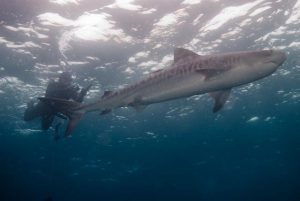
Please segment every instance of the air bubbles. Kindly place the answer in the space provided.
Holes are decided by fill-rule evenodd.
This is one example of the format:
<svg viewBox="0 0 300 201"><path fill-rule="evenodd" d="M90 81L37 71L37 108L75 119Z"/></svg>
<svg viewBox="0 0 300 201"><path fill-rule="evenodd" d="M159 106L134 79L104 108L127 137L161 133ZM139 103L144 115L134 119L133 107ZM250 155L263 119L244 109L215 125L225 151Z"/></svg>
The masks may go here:
<svg viewBox="0 0 300 201"><path fill-rule="evenodd" d="M257 116L253 116L255 117L251 117L251 118L246 121L249 122L249 123L258 121L260 118Z"/></svg>

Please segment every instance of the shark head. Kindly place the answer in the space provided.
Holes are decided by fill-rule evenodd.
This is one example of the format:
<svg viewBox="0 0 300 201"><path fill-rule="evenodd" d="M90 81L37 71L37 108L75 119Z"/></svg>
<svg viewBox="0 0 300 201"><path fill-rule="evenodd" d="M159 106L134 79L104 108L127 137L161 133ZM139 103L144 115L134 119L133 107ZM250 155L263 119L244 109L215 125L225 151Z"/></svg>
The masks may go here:
<svg viewBox="0 0 300 201"><path fill-rule="evenodd" d="M271 74L277 70L279 66L281 66L286 59L286 55L284 52L277 50L260 50L262 51L241 52L238 54L227 54L226 59L231 61L230 79L235 80L235 84L239 85L249 83L267 76Z"/></svg>
<svg viewBox="0 0 300 201"><path fill-rule="evenodd" d="M284 52L277 50L264 50L260 51L257 51L246 53L243 55L241 60L243 64L246 64L246 67L249 68L250 74L250 76L253 72L256 76L263 77L267 76L271 74L277 70L279 66L281 66L286 59L286 55Z"/></svg>
<svg viewBox="0 0 300 201"><path fill-rule="evenodd" d="M265 62L269 62L274 65L275 70L280 66L281 66L286 59L287 58L285 53L281 51L277 50L270 50L266 52L269 52L269 56L267 57L269 60Z"/></svg>

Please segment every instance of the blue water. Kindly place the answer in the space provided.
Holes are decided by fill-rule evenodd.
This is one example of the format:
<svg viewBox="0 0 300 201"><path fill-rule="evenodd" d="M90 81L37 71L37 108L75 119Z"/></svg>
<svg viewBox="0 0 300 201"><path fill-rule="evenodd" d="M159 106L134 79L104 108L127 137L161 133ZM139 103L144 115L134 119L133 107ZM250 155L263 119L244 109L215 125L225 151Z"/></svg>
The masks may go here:
<svg viewBox="0 0 300 201"><path fill-rule="evenodd" d="M0 7L0 201L39 201L48 199L70 201L88 200L93 201L107 200L130 201L139 200L152 201L157 200L240 201L300 201L300 56L300 1L292 0L221 1L215 0L154 0L108 1L84 0L33 0L21 1L1 0ZM94 84L84 102L93 102L102 96L104 90L114 90L138 80L150 72L171 65L174 47L183 47L201 54L207 54L275 48L286 52L288 59L273 75L233 90L228 101L222 110L216 114L212 113L213 102L208 95L202 95L148 106L143 112L137 112L130 108L115 109L112 114L101 116L96 112L86 114L70 138L54 139L54 127L45 132L40 129L39 119L29 122L23 122L23 113L29 100L43 95L50 79L56 79L60 71L71 71L76 82L82 86ZM61 134L67 123L62 122ZM54 125L61 120L56 119Z"/></svg>

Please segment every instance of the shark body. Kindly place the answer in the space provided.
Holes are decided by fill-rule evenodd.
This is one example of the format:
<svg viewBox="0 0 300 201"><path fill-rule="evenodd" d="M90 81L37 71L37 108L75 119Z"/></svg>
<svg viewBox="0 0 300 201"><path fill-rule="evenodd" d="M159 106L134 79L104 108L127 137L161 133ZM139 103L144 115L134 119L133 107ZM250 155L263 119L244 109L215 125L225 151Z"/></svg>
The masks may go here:
<svg viewBox="0 0 300 201"><path fill-rule="evenodd" d="M252 82L265 77L273 73L286 59L286 55L282 51L274 50L268 50L241 52L203 56L182 48L177 48L174 52L174 61L172 65L164 69L152 73L147 77L136 83L114 92L106 91L100 100L90 104L80 105L70 101L47 98L40 98L41 101L49 102L56 107L57 111L61 112L67 115L71 119L65 134L69 135L84 113L94 111L101 111L101 114L109 113L112 109L131 106L138 110L143 110L147 105L200 94L209 93L215 101L213 112L217 112L222 108L229 96L232 88Z"/></svg>

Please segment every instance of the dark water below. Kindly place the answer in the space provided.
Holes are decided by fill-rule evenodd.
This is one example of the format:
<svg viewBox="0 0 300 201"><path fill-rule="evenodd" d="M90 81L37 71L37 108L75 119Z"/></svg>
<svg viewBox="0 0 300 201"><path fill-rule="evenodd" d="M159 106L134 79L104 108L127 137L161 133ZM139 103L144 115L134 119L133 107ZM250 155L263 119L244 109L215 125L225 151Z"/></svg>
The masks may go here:
<svg viewBox="0 0 300 201"><path fill-rule="evenodd" d="M15 1L1 0L0 5L0 162L0 201L21 201L61 200L79 201L83 200L98 201L106 200L131 201L135 200L152 201L157 200L240 201L300 201L300 62L298 54L300 45L300 1L220 1L214 0L192 1L148 1L144 0L128 1L45 1ZM288 54L288 60L271 76L248 85L234 89L224 109L216 115L211 112L212 102L208 96L200 96L152 105L140 114L129 108L117 109L111 114L102 117L96 113L89 113L82 119L71 138L53 139L54 128L41 132L39 119L26 123L22 119L26 104L31 98L42 96L49 80L57 77L57 71L69 70L80 85L94 84L86 101L91 102L101 96L104 90L114 90L121 85L133 83L148 72L167 65L172 56L174 47L185 47L201 54L207 53L274 48L281 49ZM65 122L60 132L66 127Z"/></svg>

